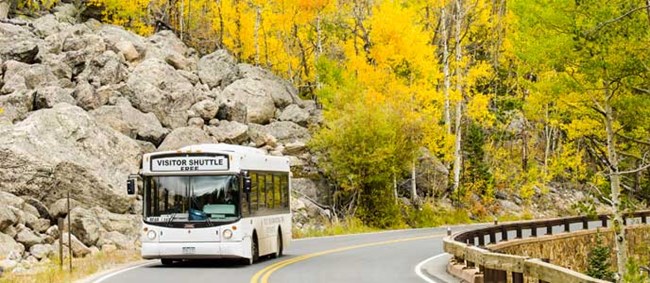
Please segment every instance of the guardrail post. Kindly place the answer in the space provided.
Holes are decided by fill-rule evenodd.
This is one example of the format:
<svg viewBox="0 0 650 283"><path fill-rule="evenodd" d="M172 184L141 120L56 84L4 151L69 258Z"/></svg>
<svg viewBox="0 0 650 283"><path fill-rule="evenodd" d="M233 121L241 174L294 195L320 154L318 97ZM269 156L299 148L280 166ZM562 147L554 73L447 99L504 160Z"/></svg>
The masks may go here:
<svg viewBox="0 0 650 283"><path fill-rule="evenodd" d="M601 219L601 226L603 227L607 227L608 225L608 217L606 216L602 216L600 217Z"/></svg>
<svg viewBox="0 0 650 283"><path fill-rule="evenodd" d="M505 271L486 268L484 268L483 275L483 282L486 283L506 283L507 281L507 272Z"/></svg>
<svg viewBox="0 0 650 283"><path fill-rule="evenodd" d="M507 231L508 232L506 228L504 227L502 227L501 231L501 235L502 241L507 241L508 239L508 235Z"/></svg>
<svg viewBox="0 0 650 283"><path fill-rule="evenodd" d="M531 227L531 237L537 237L537 228L538 227L535 226Z"/></svg>
<svg viewBox="0 0 650 283"><path fill-rule="evenodd" d="M513 272L512 273L512 283L524 283L524 278L523 273Z"/></svg>
<svg viewBox="0 0 650 283"><path fill-rule="evenodd" d="M565 220L563 221L564 225L564 232L570 232L570 226L568 222L568 221Z"/></svg>
<svg viewBox="0 0 650 283"><path fill-rule="evenodd" d="M490 242L491 244L495 244L497 243L496 240L496 232L497 231L493 230L491 231L490 232Z"/></svg>
<svg viewBox="0 0 650 283"><path fill-rule="evenodd" d="M588 218L586 217L584 217L582 218L583 230L585 230L589 229L588 226Z"/></svg>
<svg viewBox="0 0 650 283"><path fill-rule="evenodd" d="M520 226L517 226L516 231L516 237L517 239L521 239L522 237L522 230Z"/></svg>
<svg viewBox="0 0 650 283"><path fill-rule="evenodd" d="M478 238L480 239L478 239L479 241L479 246L485 246L485 236L484 234L480 234Z"/></svg>
<svg viewBox="0 0 650 283"><path fill-rule="evenodd" d="M553 226L551 225L547 225L546 230L546 235L552 235L552 228Z"/></svg>
<svg viewBox="0 0 650 283"><path fill-rule="evenodd" d="M641 218L641 220L643 224L647 224L647 219L646 215L642 215Z"/></svg>

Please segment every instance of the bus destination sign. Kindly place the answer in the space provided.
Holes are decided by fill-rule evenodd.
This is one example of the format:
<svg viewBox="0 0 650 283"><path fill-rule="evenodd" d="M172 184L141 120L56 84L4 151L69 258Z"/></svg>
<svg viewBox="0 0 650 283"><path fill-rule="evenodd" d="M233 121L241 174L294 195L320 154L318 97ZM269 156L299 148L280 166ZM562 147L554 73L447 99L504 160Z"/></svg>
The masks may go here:
<svg viewBox="0 0 650 283"><path fill-rule="evenodd" d="M228 160L227 156L221 155L207 156L203 155L199 156L188 156L172 156L156 158L152 158L151 163L151 172L165 172L188 171L219 171L228 170Z"/></svg>

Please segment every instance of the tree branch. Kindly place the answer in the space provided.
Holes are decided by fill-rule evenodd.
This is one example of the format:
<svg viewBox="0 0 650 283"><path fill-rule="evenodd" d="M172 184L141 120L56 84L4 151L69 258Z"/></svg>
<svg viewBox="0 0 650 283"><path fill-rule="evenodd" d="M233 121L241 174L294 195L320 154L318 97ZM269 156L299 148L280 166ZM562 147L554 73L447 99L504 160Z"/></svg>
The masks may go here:
<svg viewBox="0 0 650 283"><path fill-rule="evenodd" d="M597 32L606 26L621 20L631 15L631 14L640 10L646 9L650 9L650 5L645 5L647 6L642 6L631 10L625 13L618 17L600 23L586 34L588 36L592 34Z"/></svg>
<svg viewBox="0 0 650 283"><path fill-rule="evenodd" d="M616 174L620 175L629 174L637 173L646 169L650 168L650 163L649 163L635 169L626 171L617 172Z"/></svg>
<svg viewBox="0 0 650 283"><path fill-rule="evenodd" d="M645 145L650 146L650 141L646 141L640 140L630 137L624 135L619 133L617 133L617 137L618 136L629 141L632 141L641 144Z"/></svg>

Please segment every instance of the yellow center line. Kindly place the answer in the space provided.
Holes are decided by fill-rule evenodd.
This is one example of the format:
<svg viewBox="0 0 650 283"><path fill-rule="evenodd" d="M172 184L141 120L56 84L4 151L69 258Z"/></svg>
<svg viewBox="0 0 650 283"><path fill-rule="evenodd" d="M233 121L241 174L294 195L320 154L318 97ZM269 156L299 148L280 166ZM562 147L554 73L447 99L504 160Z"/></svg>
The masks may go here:
<svg viewBox="0 0 650 283"><path fill-rule="evenodd" d="M270 276L276 271L289 265L315 257L324 255L356 249L367 247L391 244L410 241L428 239L445 236L445 233L431 235L407 238L377 242L356 245L332 249L300 256L277 262L266 267L254 274L249 283L267 283Z"/></svg>

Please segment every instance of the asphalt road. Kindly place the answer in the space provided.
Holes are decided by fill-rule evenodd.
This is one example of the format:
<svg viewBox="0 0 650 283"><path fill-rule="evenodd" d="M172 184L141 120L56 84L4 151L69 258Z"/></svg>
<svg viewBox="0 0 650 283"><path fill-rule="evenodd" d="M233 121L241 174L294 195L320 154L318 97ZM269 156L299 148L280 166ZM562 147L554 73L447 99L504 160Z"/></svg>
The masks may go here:
<svg viewBox="0 0 650 283"><path fill-rule="evenodd" d="M251 266L242 265L227 261L202 261L182 263L164 267L157 261L135 268L112 274L108 277L100 277L101 283L114 282L200 282L285 283L352 282L425 282L413 271L416 265L426 259L442 253L442 239L446 233L446 228L405 230L366 234L294 240L290 247L286 249L285 256L278 259L265 259ZM458 226L451 229L455 232L477 226Z"/></svg>

